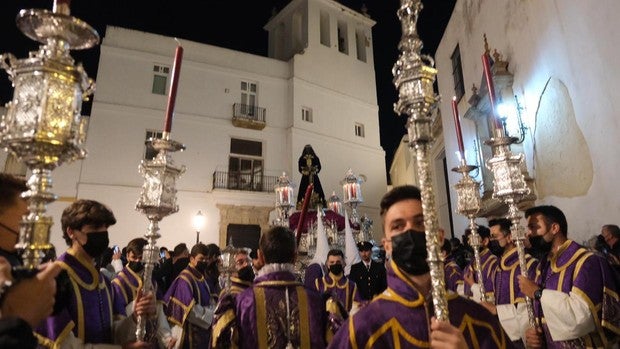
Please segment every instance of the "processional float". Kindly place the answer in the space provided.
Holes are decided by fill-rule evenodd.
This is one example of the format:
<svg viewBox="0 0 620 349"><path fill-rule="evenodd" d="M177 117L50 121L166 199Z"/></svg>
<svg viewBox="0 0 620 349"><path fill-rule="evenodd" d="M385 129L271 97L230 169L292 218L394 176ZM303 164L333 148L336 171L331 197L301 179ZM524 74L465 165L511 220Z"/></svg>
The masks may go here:
<svg viewBox="0 0 620 349"><path fill-rule="evenodd" d="M432 114L440 97L434 93L433 86L437 72L434 66L434 61L431 57L420 54L423 44L416 30L417 21L423 6L420 0L401 0L401 5L397 12L402 28L402 35L399 45L400 55L393 68L394 82L399 95L399 100L394 106L395 112L399 115L407 115L407 130L410 150L416 158L418 183L421 191L427 248L431 279L431 288L435 317L441 321L448 321L448 312L444 273L444 264L440 254L440 247L438 228L438 220L435 202L435 195L432 182L432 170L430 158L430 150L433 140L432 127Z"/></svg>
<svg viewBox="0 0 620 349"><path fill-rule="evenodd" d="M320 194L315 192L314 183L310 181L306 188L300 188L304 195L299 201L301 209L291 214L290 210L295 206L293 201L294 185L285 171L278 179L274 188L276 198L275 205L277 215L272 225L288 227L295 232L298 245L298 272L303 276L306 267L315 262L324 262L319 255L326 255L330 248L337 248L344 251L353 249L355 253L347 253L348 264L358 256L354 241L373 241L372 228L372 220L364 215L360 218L357 212L357 207L363 200L361 185L366 179L361 175L357 175L349 168L341 182L343 192L344 202L333 192L329 199L325 201L328 207L322 208ZM343 204L351 210L353 217L350 222ZM311 168L306 172L309 177L317 174ZM357 227L355 238L351 225ZM316 211L311 211L311 208L316 205ZM349 246L352 240L354 246ZM327 242L323 244L323 237ZM311 148L308 144L305 149Z"/></svg>
<svg viewBox="0 0 620 349"><path fill-rule="evenodd" d="M53 223L52 217L47 214L47 205L58 198L52 191L52 171L63 163L85 158L87 153L84 147L89 119L81 115L82 102L88 99L95 89L95 82L88 77L81 64L76 65L69 51L87 49L99 44L99 35L90 25L70 15L69 1L55 0L52 11L44 9L25 9L20 11L16 19L17 26L27 37L40 43L39 50L30 52L28 58L18 59L10 53L0 55L0 67L6 70L14 88L13 100L6 104L7 112L0 118L0 145L24 163L32 173L27 183L29 189L21 195L28 200L28 214L22 217L19 238L16 247L23 260L23 272L35 273L46 255L53 247L50 243L50 230Z"/></svg>
<svg viewBox="0 0 620 349"><path fill-rule="evenodd" d="M182 45L178 45L175 52L175 57L172 72L172 80L169 94L164 127L161 138L152 138L147 141L158 153L152 160L143 160L139 166L139 172L144 177L144 181L139 199L136 205L136 209L144 214L148 219L149 223L145 237L147 244L143 250L144 273L143 278L143 292L154 292L152 280L152 273L159 254L159 249L156 244L159 237L159 222L165 217L178 211L176 181L186 170L185 166L175 166L172 156L173 152L181 151L185 149L184 145L170 138L172 122L183 53ZM136 335L137 339L143 341L146 335L146 323L148 319L138 315Z"/></svg>

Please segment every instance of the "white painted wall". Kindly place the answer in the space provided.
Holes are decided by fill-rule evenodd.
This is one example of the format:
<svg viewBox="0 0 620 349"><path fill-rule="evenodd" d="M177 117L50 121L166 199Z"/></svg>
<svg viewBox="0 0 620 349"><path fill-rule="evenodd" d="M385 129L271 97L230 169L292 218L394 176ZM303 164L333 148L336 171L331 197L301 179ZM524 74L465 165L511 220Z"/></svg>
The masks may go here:
<svg viewBox="0 0 620 349"><path fill-rule="evenodd" d="M450 110L450 98L454 93L450 57L457 43L460 45L466 93L459 106L462 116L468 106L466 102L470 96L472 83L480 86L482 71L480 56L483 52L483 33L487 34L491 49L497 49L510 64L509 69L514 75L513 90L525 108L524 113L525 120L530 129L523 146L530 175L539 181L542 176L547 180L562 179L569 172L582 169L579 162L591 160L593 169L591 184L585 194L575 195L570 193L570 182L565 185L566 190L537 199L536 204L552 204L565 211L569 225L568 237L580 242L599 232L602 224L618 224L617 214L620 210L620 193L617 184L617 171L620 166L620 157L613 155L620 136L618 85L620 70L615 62L620 54L620 37L614 31L615 18L620 11L620 2L613 0L597 1L595 7L591 2L574 0L526 2L515 0L459 0L437 51L438 85L442 98L441 110ZM563 151L573 140L548 128L536 128L545 118L553 117L562 122L560 115L538 114L539 102L547 81L552 78L562 81L567 88L575 112L576 126L585 138L588 150L585 158ZM456 163L454 152L457 148L453 121L450 113L443 113L443 124L448 163ZM467 120L462 120L465 147L472 150L473 124ZM536 159L543 153L554 157L554 167L550 168L548 163L541 163L535 168ZM534 146L542 139L552 137L555 147L542 149ZM458 174L450 173L449 178L452 186L458 179ZM465 226L465 218L457 217L455 225ZM452 202L456 202L455 192L451 191Z"/></svg>

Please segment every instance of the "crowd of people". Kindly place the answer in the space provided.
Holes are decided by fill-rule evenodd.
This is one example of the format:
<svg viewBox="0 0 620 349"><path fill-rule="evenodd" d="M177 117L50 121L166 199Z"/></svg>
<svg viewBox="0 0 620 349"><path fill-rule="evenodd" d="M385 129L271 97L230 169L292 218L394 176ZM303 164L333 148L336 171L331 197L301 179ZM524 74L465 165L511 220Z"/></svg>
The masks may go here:
<svg viewBox="0 0 620 349"><path fill-rule="evenodd" d="M108 231L117 221L111 209L97 201L80 199L67 206L60 220L67 251L41 265L37 275L19 278L12 272L21 266L16 250L21 217L27 213L27 202L19 195L27 189L23 180L0 173L0 348L427 348L614 348L620 339L618 258L620 231L617 225L604 225L593 246L583 246L569 238L567 221L562 211L554 206L538 206L526 209L527 231L524 254L519 253L511 222L500 217L476 228L481 244L475 252L467 237L473 233L466 230L463 242L445 237L442 228L439 232L446 288L447 322L434 318L433 284L429 265L420 189L409 185L395 187L385 194L380 204L386 260L373 260L371 242L361 242L357 245L361 261L351 266L349 274L345 275L346 258L339 248L328 251L326 261L308 266L303 280L295 267L298 246L293 232L285 227L275 226L261 234L258 250L235 249L233 274L221 275L221 250L216 244L177 245L170 251L164 247L152 273L152 285L144 287L144 252L148 240L136 237L121 249L110 247ZM475 254L479 256L480 270L476 269Z"/></svg>

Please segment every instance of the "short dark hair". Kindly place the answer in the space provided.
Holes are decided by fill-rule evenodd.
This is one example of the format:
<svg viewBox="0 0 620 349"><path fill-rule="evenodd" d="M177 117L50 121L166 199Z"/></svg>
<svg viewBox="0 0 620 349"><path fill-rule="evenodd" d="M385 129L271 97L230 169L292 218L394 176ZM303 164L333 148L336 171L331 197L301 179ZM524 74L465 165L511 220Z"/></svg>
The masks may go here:
<svg viewBox="0 0 620 349"><path fill-rule="evenodd" d="M481 239L490 238L490 229L487 227L483 225L478 225L477 230L477 232Z"/></svg>
<svg viewBox="0 0 620 349"><path fill-rule="evenodd" d="M205 245L201 243L196 243L192 248L190 254L191 257L195 257L199 254L204 254L202 255L207 256L209 254L209 250L206 245Z"/></svg>
<svg viewBox="0 0 620 349"><path fill-rule="evenodd" d="M490 227L498 225L500 230L505 236L511 234L511 228L512 224L511 221L505 218L500 218L498 219L492 219L488 221L489 227Z"/></svg>
<svg viewBox="0 0 620 349"><path fill-rule="evenodd" d="M186 251L190 251L185 243L180 243L176 245L173 250L174 256L179 256L185 252Z"/></svg>
<svg viewBox="0 0 620 349"><path fill-rule="evenodd" d="M210 243L206 245L207 251L208 252L204 254L206 258L219 257L221 254L221 250L218 245L217 245L213 243Z"/></svg>
<svg viewBox="0 0 620 349"><path fill-rule="evenodd" d="M420 189L412 185L403 185L395 187L386 193L383 197L380 203L380 215L383 217L386 211L393 205L398 202L405 200L412 199L421 201L421 194Z"/></svg>
<svg viewBox="0 0 620 349"><path fill-rule="evenodd" d="M332 249L328 251L327 258L328 260L329 256L340 256L343 260L344 262L345 257L343 251L339 249Z"/></svg>
<svg viewBox="0 0 620 349"><path fill-rule="evenodd" d="M7 173L0 173L0 213L9 208L13 206L22 193L28 190L25 180L22 179Z"/></svg>
<svg viewBox="0 0 620 349"><path fill-rule="evenodd" d="M565 216L563 212L558 208L554 206L550 205L542 205L529 208L525 212L525 218L528 218L533 215L538 214L542 215L544 220L547 225L550 225L554 223L558 224L560 228L560 231L566 238L567 234L567 221Z"/></svg>
<svg viewBox="0 0 620 349"><path fill-rule="evenodd" d="M603 225L602 229L606 230L614 237L620 239L620 228L618 225L606 224L608 225Z"/></svg>
<svg viewBox="0 0 620 349"><path fill-rule="evenodd" d="M127 256L131 251L135 255L141 255L143 254L144 246L145 246L149 243L148 242L145 238L135 238L130 241L126 247L126 252Z"/></svg>
<svg viewBox="0 0 620 349"><path fill-rule="evenodd" d="M295 236L291 230L285 227L279 226L275 226L265 232L260 238L259 243L259 247L264 257L266 264L277 263L293 263L295 259L296 249L296 240Z"/></svg>
<svg viewBox="0 0 620 349"><path fill-rule="evenodd" d="M112 211L106 206L98 201L81 199L74 202L63 210L61 222L63 237L69 247L72 242L67 233L68 228L79 230L86 225L100 226L104 226L108 227L116 223L116 219Z"/></svg>

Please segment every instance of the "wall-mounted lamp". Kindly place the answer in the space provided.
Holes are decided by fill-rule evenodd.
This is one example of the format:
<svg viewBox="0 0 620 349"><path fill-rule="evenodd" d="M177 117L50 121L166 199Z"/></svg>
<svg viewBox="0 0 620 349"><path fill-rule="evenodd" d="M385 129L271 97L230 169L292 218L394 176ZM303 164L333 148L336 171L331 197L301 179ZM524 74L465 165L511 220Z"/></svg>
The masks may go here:
<svg viewBox="0 0 620 349"><path fill-rule="evenodd" d="M507 103L503 102L497 105L497 113L500 117L502 121L504 129L509 137L510 135L509 128L513 130L517 130L519 134L517 138L516 144L520 144L524 141L526 132L528 128L523 122L522 117L522 113L524 109L520 103L516 95L514 97L515 101L515 105L512 105L512 103ZM516 121L516 125L514 124Z"/></svg>

